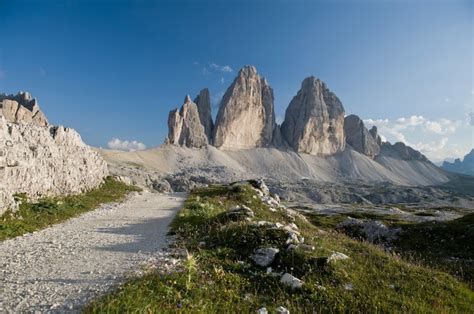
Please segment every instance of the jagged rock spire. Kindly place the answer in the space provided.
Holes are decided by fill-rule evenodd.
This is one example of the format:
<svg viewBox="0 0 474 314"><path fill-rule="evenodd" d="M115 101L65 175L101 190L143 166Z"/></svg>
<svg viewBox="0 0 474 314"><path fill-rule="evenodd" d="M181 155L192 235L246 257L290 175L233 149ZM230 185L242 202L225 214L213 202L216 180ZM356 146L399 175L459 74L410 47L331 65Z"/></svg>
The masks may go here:
<svg viewBox="0 0 474 314"><path fill-rule="evenodd" d="M197 105L192 101L189 95L187 95L180 110L177 109L170 111L168 121L169 132L166 141L167 144L199 148L207 145L208 143L204 128L200 121L198 109Z"/></svg>
<svg viewBox="0 0 474 314"><path fill-rule="evenodd" d="M199 95L195 98L194 102L195 102L198 108L199 115L201 123L203 126L209 143L212 143L212 133L214 125L212 120L211 105L210 95L209 90L206 88L200 91Z"/></svg>
<svg viewBox="0 0 474 314"><path fill-rule="evenodd" d="M232 84L227 90L222 100L218 113L213 134L213 142L216 147L229 150L240 149L247 149L259 147L265 147L271 145L274 130L276 125L275 120L273 91L265 79L261 78L254 66L245 66L239 72L236 78Z"/></svg>

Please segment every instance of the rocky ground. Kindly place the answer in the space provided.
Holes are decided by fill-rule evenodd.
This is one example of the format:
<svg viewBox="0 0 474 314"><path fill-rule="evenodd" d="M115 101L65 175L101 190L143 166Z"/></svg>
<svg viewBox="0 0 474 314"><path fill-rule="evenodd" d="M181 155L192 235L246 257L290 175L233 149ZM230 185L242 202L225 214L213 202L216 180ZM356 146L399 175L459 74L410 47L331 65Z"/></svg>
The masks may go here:
<svg viewBox="0 0 474 314"><path fill-rule="evenodd" d="M94 211L47 229L9 240L0 243L0 312L49 312L76 312L92 298L107 291L128 276L144 271L149 267L173 267L178 262L171 257L167 250L166 234L169 224L185 200L185 194L167 194L145 193L135 194L123 203L105 205Z"/></svg>

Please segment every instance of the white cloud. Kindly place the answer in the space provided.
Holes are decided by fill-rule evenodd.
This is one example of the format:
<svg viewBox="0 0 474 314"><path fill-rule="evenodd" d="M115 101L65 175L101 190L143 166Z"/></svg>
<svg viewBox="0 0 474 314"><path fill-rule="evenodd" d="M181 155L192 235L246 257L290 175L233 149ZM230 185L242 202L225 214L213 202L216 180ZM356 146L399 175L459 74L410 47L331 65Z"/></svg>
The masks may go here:
<svg viewBox="0 0 474 314"><path fill-rule="evenodd" d="M420 116L413 115L409 117L402 117L392 122L387 119L365 119L364 123L369 126L375 125L390 134L396 135L401 138L402 131L411 131L420 130L426 133L441 134L441 135L454 133L456 130L462 123L461 121L456 121L443 118L436 120L430 120L420 115Z"/></svg>
<svg viewBox="0 0 474 314"><path fill-rule="evenodd" d="M123 140L116 138L111 139L107 144L108 148L116 150L129 151L135 151L144 150L146 149L146 145L140 142L134 140L134 141Z"/></svg>
<svg viewBox="0 0 474 314"><path fill-rule="evenodd" d="M223 84L225 83L225 79L222 77L221 76L220 83Z"/></svg>
<svg viewBox="0 0 474 314"><path fill-rule="evenodd" d="M425 154L431 161L441 161L447 158L459 156L469 150L469 147L459 146L449 140L449 135L454 136L450 139L456 139L459 132L463 132L463 128L467 124L462 121L451 120L443 118L435 120L431 120L419 115L415 115L408 117L402 117L395 120L383 119L364 119L365 126L369 128L374 125L378 127L378 131L383 141L402 142Z"/></svg>
<svg viewBox="0 0 474 314"><path fill-rule="evenodd" d="M448 97L444 99L444 101L449 103L449 102L452 100Z"/></svg>
<svg viewBox="0 0 474 314"><path fill-rule="evenodd" d="M230 66L226 65L222 66L217 64L213 62L212 61L209 65L210 68L216 70L223 72L227 72L228 73L233 72L233 70Z"/></svg>

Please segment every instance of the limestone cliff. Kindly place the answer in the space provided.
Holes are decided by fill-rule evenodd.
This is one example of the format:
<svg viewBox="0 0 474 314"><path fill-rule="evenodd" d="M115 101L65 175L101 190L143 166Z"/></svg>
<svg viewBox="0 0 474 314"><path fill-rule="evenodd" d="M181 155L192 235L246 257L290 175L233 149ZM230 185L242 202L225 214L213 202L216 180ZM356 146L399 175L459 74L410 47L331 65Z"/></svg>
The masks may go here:
<svg viewBox="0 0 474 314"><path fill-rule="evenodd" d="M168 121L169 133L165 142L168 144L198 148L206 146L208 143L208 139L206 135L204 126L202 125L197 106L190 98L189 96L186 96L184 103L180 110L177 109L170 111Z"/></svg>
<svg viewBox="0 0 474 314"><path fill-rule="evenodd" d="M300 89L287 108L284 121L281 127L282 134L288 143L295 151L315 155L331 155L343 151L345 147L344 130L344 109L342 104L335 94L330 91L322 81L312 76L304 80Z"/></svg>
<svg viewBox="0 0 474 314"><path fill-rule="evenodd" d="M48 122L45 116L39 107L38 103L36 99L32 98L30 94L26 92L21 92L15 95L0 94L0 116L3 116L7 121L21 123L30 123L41 126L47 126Z"/></svg>
<svg viewBox="0 0 474 314"><path fill-rule="evenodd" d="M218 113L214 129L213 144L220 149L229 150L247 149L270 146L272 142L274 130L276 125L275 120L273 91L266 80L260 77L254 66L246 66L239 71L238 75L232 84L227 90L222 100Z"/></svg>
<svg viewBox="0 0 474 314"><path fill-rule="evenodd" d="M8 208L15 208L15 203L13 197L14 193L25 193L33 199L43 196L54 196L76 194L97 187L108 173L107 166L104 160L92 149L82 142L81 138L77 132L71 129L60 126L39 126L32 123L13 123L0 116L0 215Z"/></svg>

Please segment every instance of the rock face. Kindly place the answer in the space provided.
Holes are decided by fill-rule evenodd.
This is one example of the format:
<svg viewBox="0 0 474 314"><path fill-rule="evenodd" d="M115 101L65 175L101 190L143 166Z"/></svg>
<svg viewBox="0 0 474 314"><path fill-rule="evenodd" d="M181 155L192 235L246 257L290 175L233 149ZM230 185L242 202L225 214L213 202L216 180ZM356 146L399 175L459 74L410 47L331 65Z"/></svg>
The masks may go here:
<svg viewBox="0 0 474 314"><path fill-rule="evenodd" d="M45 116L39 107L38 103L36 99L32 98L30 94L25 92L21 92L15 95L0 94L0 116L4 116L5 119L10 122L23 123L30 123L41 126L47 126L48 122Z"/></svg>
<svg viewBox="0 0 474 314"><path fill-rule="evenodd" d="M389 142L383 142L381 148L381 153L382 155L409 161L412 160L426 162L430 162L423 154L416 150L408 146L401 142L398 142L394 144L390 144Z"/></svg>
<svg viewBox="0 0 474 314"><path fill-rule="evenodd" d="M191 101L190 97L186 96L184 103L179 111L177 109L170 111L168 121L169 133L165 143L169 144L189 147L198 148L205 147L208 143L208 139L206 135L204 127L201 123L197 105Z"/></svg>
<svg viewBox="0 0 474 314"><path fill-rule="evenodd" d="M251 149L251 148L271 146L272 142L274 130L276 125L275 120L273 91L265 79L261 78L254 67L250 66L246 66L240 70L236 78L225 94L221 103L217 117L214 130L213 142L216 147L226 150Z"/></svg>
<svg viewBox="0 0 474 314"><path fill-rule="evenodd" d="M447 162L448 161L443 162L442 168L446 170L463 174L474 176L474 149L473 149L463 158L462 162L458 157L453 163Z"/></svg>
<svg viewBox="0 0 474 314"><path fill-rule="evenodd" d="M373 126L369 131L369 132L372 136L378 145L381 146L382 144L382 140L380 136L378 134L378 130L376 126Z"/></svg>
<svg viewBox="0 0 474 314"><path fill-rule="evenodd" d="M345 147L344 130L344 109L342 104L335 94L330 91L322 81L312 76L304 80L300 89L297 94L290 103L286 111L285 119L281 127L282 134L288 143L295 151L315 155L331 155L343 151Z"/></svg>
<svg viewBox="0 0 474 314"><path fill-rule="evenodd" d="M0 117L0 215L8 208L15 208L13 195L17 193L25 193L32 199L44 196L53 196L75 194L94 188L102 183L104 177L108 174L107 165L103 159L94 151L82 142L80 135L75 130L58 126L40 126L30 123L16 123L8 122L4 117Z"/></svg>
<svg viewBox="0 0 474 314"><path fill-rule="evenodd" d="M194 102L195 102L198 108L199 116L201 123L202 124L209 143L212 143L212 133L214 125L213 124L211 110L211 106L210 95L209 91L206 87L205 89L201 90L199 95L195 98Z"/></svg>
<svg viewBox="0 0 474 314"><path fill-rule="evenodd" d="M367 129L364 125L363 121L359 117L355 115L350 115L345 118L344 125L344 131L346 138L346 143L358 152L373 158L380 153L380 147L376 139ZM375 128L375 136L377 137L377 131Z"/></svg>

